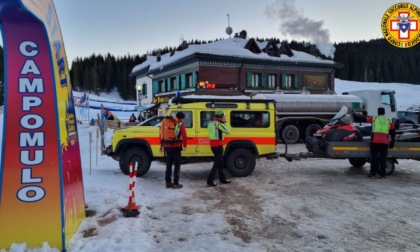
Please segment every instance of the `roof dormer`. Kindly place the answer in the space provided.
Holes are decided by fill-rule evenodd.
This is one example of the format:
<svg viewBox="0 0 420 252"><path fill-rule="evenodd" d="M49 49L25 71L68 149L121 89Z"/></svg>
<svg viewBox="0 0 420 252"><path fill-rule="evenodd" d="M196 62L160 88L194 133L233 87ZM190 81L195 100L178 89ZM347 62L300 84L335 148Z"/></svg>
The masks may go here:
<svg viewBox="0 0 420 252"><path fill-rule="evenodd" d="M250 38L252 39L249 39L244 48L249 50L250 51L255 54L258 54L262 52L262 51L257 44L254 38Z"/></svg>
<svg viewBox="0 0 420 252"><path fill-rule="evenodd" d="M280 48L279 49L279 53L280 55L283 54L288 56L289 57L295 56L294 55L289 45L286 41L283 41L281 44Z"/></svg>
<svg viewBox="0 0 420 252"><path fill-rule="evenodd" d="M276 43L272 40L268 40L267 43L266 47L263 50L263 52L267 53L267 55L274 57L280 57L280 54L279 49Z"/></svg>

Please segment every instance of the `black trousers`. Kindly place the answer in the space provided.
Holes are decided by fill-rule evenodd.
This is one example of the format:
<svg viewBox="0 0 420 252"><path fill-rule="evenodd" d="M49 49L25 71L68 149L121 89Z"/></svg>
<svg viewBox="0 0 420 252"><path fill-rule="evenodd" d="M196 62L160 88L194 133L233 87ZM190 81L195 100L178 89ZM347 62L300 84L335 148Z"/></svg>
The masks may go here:
<svg viewBox="0 0 420 252"><path fill-rule="evenodd" d="M371 159L371 163L370 174L372 175L376 175L377 173L381 176L385 176L386 174L386 161L388 149L388 144L383 144L371 143L370 149ZM382 166L380 170L378 170L378 165Z"/></svg>
<svg viewBox="0 0 420 252"><path fill-rule="evenodd" d="M181 153L182 147L178 147L172 148L165 147L166 155L166 166L165 179L166 183L172 183L172 178L171 180L172 174L172 166L174 166L174 176L173 183L178 185L179 181L180 170L181 160Z"/></svg>
<svg viewBox="0 0 420 252"><path fill-rule="evenodd" d="M216 171L218 171L219 177L220 182L225 182L226 180L226 178L223 169L224 169L223 152L223 146L219 146L217 147L211 147L211 149L214 154L214 163L212 168L208 176L207 180L207 184L211 184L214 180L216 173Z"/></svg>

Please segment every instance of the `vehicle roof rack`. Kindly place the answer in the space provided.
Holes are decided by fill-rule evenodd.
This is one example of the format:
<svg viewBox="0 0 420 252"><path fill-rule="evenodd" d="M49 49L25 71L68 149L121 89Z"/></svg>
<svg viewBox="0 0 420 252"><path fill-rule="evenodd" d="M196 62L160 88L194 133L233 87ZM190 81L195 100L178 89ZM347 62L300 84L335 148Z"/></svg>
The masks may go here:
<svg viewBox="0 0 420 252"><path fill-rule="evenodd" d="M175 97L170 100L174 104L182 104L198 102L209 102L214 103L218 102L245 103L265 103L267 104L273 102L275 103L275 100L259 99L233 99L217 97L218 98L189 98L179 97Z"/></svg>

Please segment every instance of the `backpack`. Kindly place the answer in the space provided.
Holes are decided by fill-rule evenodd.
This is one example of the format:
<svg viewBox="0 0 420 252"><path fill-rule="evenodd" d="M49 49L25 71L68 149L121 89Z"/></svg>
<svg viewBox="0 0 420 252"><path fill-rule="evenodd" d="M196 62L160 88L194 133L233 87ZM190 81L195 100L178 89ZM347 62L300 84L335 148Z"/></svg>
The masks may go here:
<svg viewBox="0 0 420 252"><path fill-rule="evenodd" d="M174 117L170 116L166 116L164 120L161 123L160 130L160 134L161 140L165 143L173 143L179 141L180 141L181 137L180 127L181 125Z"/></svg>

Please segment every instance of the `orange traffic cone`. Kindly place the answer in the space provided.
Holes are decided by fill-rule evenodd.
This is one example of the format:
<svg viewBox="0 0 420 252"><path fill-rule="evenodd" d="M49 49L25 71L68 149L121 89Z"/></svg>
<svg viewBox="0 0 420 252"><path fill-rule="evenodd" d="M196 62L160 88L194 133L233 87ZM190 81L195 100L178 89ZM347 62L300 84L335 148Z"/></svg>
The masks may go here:
<svg viewBox="0 0 420 252"><path fill-rule="evenodd" d="M129 198L127 206L126 206L122 209L121 210L125 218L126 217L134 217L140 214L138 205L134 202L135 196L135 190L134 192L135 184L135 180L137 172L137 167L138 163L137 162L135 163L134 172L132 163L130 163L129 170L129 181L130 179L129 188Z"/></svg>

